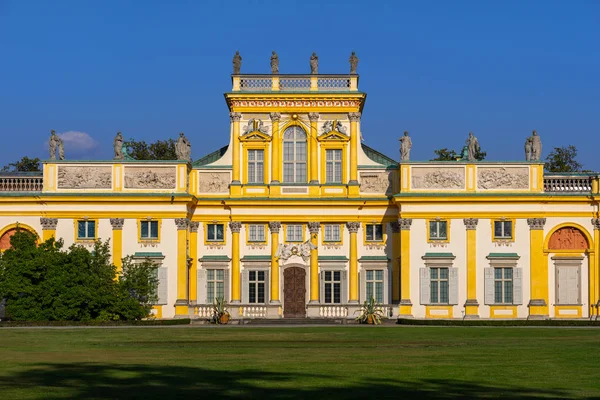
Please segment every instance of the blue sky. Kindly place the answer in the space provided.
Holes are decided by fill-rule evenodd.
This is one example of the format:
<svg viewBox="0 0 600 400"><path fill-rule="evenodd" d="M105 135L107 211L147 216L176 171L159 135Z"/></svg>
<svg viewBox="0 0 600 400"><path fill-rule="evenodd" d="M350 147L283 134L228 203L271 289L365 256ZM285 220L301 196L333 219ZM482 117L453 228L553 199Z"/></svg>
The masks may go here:
<svg viewBox="0 0 600 400"><path fill-rule="evenodd" d="M597 135L600 124L600 1L292 1L54 1L0 0L0 134L4 144L0 149L0 164L4 165L25 156L47 158L46 142L51 129L65 134L67 159L112 159L112 141L117 130L126 137L151 141L177 136L183 130L191 141L194 160L228 143L229 116L222 94L231 89L231 58L237 49L243 57L242 73L268 73L271 49L279 53L281 73L308 73L310 53L318 52L321 73L347 73L349 52L356 51L359 58L360 89L368 94L362 121L363 136L367 144L398 160L398 137L407 129L413 139L412 159L432 159L434 149L442 147L460 149L470 131L474 132L490 160L522 160L524 139L536 128L544 143L544 158L553 147L574 144L586 169L600 170Z"/></svg>

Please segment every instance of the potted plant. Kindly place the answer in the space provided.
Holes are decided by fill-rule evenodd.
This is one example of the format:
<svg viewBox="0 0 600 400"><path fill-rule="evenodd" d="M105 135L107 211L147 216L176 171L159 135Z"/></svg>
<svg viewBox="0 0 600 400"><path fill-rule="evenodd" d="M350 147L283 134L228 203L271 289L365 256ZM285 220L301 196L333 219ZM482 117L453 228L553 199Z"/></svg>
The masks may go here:
<svg viewBox="0 0 600 400"><path fill-rule="evenodd" d="M356 312L360 312L360 315L356 319L359 323L368 324L381 324L381 320L384 315L383 309L376 303L374 298L372 297L367 301L366 299L363 304Z"/></svg>
<svg viewBox="0 0 600 400"><path fill-rule="evenodd" d="M227 307L226 303L223 297L216 297L213 303L213 322L217 324L228 324L230 317Z"/></svg>

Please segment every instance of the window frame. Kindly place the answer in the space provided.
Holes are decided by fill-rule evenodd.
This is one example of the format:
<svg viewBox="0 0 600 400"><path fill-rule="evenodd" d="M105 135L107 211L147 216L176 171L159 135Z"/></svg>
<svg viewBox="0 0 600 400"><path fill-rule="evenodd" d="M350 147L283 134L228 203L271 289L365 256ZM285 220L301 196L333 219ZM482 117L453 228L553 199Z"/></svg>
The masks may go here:
<svg viewBox="0 0 600 400"><path fill-rule="evenodd" d="M365 244L384 244L387 240L387 224L385 223L365 223L363 224L364 236L363 234ZM371 239L368 236L368 226L378 226L376 225L381 225L382 229L381 240L376 240L376 239L376 235L374 235L375 238Z"/></svg>
<svg viewBox="0 0 600 400"><path fill-rule="evenodd" d="M328 269L322 271L322 304L334 305L337 304L343 304L344 300L344 286L344 271L337 269ZM331 288L331 301L328 302L326 296L328 286L332 287ZM339 301L335 302L335 288L338 284ZM339 279L335 281L335 273L339 274ZM327 279L327 274L331 274L329 279Z"/></svg>
<svg viewBox="0 0 600 400"><path fill-rule="evenodd" d="M265 244L267 243L267 239L266 224L246 224L246 240L247 244L255 245L258 244ZM262 240L252 240L251 235L252 227L261 227L262 229Z"/></svg>
<svg viewBox="0 0 600 400"><path fill-rule="evenodd" d="M138 230L138 242L142 243L147 242L160 242L161 238L162 219L156 218L142 218L137 220ZM147 223L156 222L157 228L157 237L142 237L142 226L144 222ZM149 227L149 231L151 234L151 224Z"/></svg>
<svg viewBox="0 0 600 400"><path fill-rule="evenodd" d="M216 286L221 281L223 285L222 290L222 295L225 299L226 288L225 286L229 283L226 280L226 268L210 267L212 268L205 268L205 283L206 285L205 300L207 304L212 304L217 296L218 298L218 290ZM209 302L209 287L212 282L213 286L213 296ZM222 279L217 279L217 271L222 271ZM209 273L213 273L214 275L213 279L210 280Z"/></svg>
<svg viewBox="0 0 600 400"><path fill-rule="evenodd" d="M322 244L326 245L337 244L342 244L343 242L343 224L322 224L321 227L322 240ZM332 228L337 226L338 230L338 236L339 236L337 240L329 239L328 241L327 236L327 228Z"/></svg>
<svg viewBox="0 0 600 400"><path fill-rule="evenodd" d="M494 272L494 304L501 305L510 305L514 304L514 268L507 266L493 266ZM505 283L510 282L510 301L506 301L506 288ZM497 301L498 292L497 286L497 282L501 282L500 297L502 301ZM501 277L499 278L496 277L496 271L501 269ZM505 274L507 270L510 270L510 279L506 278Z"/></svg>
<svg viewBox="0 0 600 400"><path fill-rule="evenodd" d="M268 272L264 269L247 269L248 279L248 285L246 289L248 292L247 304L266 304L268 301L269 293L267 293L268 287ZM251 296L251 292L250 288L254 285L254 291L255 301L252 301ZM262 284L263 301L258 301L260 300L259 293L259 289ZM253 272L255 275L255 279L252 279ZM259 279L260 274L262 274L262 279Z"/></svg>
<svg viewBox="0 0 600 400"><path fill-rule="evenodd" d="M227 231L226 223L224 222L206 222L204 225L204 240L206 245L214 245L216 244L223 245L226 243ZM222 240L216 239L209 239L209 232L211 228L209 227L214 226L216 226L219 225L223 226L223 236Z"/></svg>
<svg viewBox="0 0 600 400"><path fill-rule="evenodd" d="M446 266L435 266L429 267L430 277L430 296L429 305L450 305L450 267ZM446 301L441 301L442 295L441 297L442 292L441 287L443 282L446 282ZM434 291L432 288L432 282L438 282L437 289L437 301L433 301L433 297ZM441 274L442 270L446 270L446 277L441 279ZM437 278L433 278L433 271L437 269Z"/></svg>
<svg viewBox="0 0 600 400"><path fill-rule="evenodd" d="M299 125L294 124L289 126L282 132L281 153L281 172L282 184L307 184L308 180L309 160L310 151L307 131ZM293 143L293 160L286 160L285 143ZM298 143L305 143L305 151L304 160L297 159L297 153ZM293 181L286 180L286 164L292 165L293 173ZM297 175L298 173L298 164L304 163L304 180L299 180ZM304 135L304 142L296 139L296 129L301 130ZM294 136L293 140L285 139L286 132L294 130Z"/></svg>
<svg viewBox="0 0 600 400"><path fill-rule="evenodd" d="M292 223L288 224L284 224L284 242L287 243L302 243L306 241L306 228L304 224L297 224ZM288 240L288 231L290 226L301 226L302 232L302 239L300 240Z"/></svg>
<svg viewBox="0 0 600 400"><path fill-rule="evenodd" d="M248 184L265 184L265 148L246 148L246 162L245 164L247 177L245 182ZM261 165L262 169L262 173L259 177L257 165ZM252 175L250 172L250 164L254 165L254 172ZM262 155L262 160L257 160L255 156L261 153ZM254 159L250 159L252 154L255 154Z"/></svg>
<svg viewBox="0 0 600 400"><path fill-rule="evenodd" d="M74 236L75 242L85 242L96 241L98 238L98 225L99 221L97 219L85 218L74 219ZM79 237L79 223L85 223L85 227L86 235L85 237ZM88 237L87 234L89 234L89 223L94 223L94 237Z"/></svg>
<svg viewBox="0 0 600 400"><path fill-rule="evenodd" d="M450 239L450 220L446 219L437 218L435 219L430 219L426 220L427 238L428 243L449 243ZM446 238L435 237L437 238L432 237L431 223L437 225L436 231L439 232L439 223L446 223Z"/></svg>
<svg viewBox="0 0 600 400"><path fill-rule="evenodd" d="M366 267L364 277L365 275L365 300L370 301L369 290L369 283L373 284L372 285L373 298L377 304L384 304L385 300L386 290L385 291L386 282L385 275L386 271L380 268L370 268ZM377 288L377 284L380 284L381 288L381 301L376 297L378 292ZM369 272L373 273L373 277L369 280ZM378 279L377 274L381 272L381 279Z"/></svg>
<svg viewBox="0 0 600 400"><path fill-rule="evenodd" d="M503 242L515 242L515 219L493 219L491 222L492 235L492 239L495 243L496 241ZM495 230L496 223L502 223L502 231L505 236L496 236L496 228ZM506 236L505 228L504 223L511 223L510 237Z"/></svg>

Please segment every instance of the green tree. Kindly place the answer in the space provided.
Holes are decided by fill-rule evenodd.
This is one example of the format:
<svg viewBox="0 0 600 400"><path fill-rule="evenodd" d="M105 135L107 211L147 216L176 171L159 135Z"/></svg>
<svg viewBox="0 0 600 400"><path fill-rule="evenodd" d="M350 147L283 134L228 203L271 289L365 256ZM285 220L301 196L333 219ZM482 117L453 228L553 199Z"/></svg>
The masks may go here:
<svg viewBox="0 0 600 400"><path fill-rule="evenodd" d="M158 266L148 258L141 262L135 262L131 255L122 259L122 267L123 273L120 279L120 283L125 291L140 304L143 305L148 313L151 311L152 305L157 303L158 299L157 293L158 283Z"/></svg>
<svg viewBox="0 0 600 400"><path fill-rule="evenodd" d="M38 158L31 158L24 156L21 160L11 163L7 165L2 168L2 172L41 172L41 160Z"/></svg>
<svg viewBox="0 0 600 400"><path fill-rule="evenodd" d="M126 146L128 155L138 160L176 160L177 158L175 147L176 141L170 138L164 141L160 140L149 144L144 141L137 141L133 139L124 142L125 146Z"/></svg>
<svg viewBox="0 0 600 400"><path fill-rule="evenodd" d="M582 172L583 165L576 160L577 154L578 152L576 147L572 145L567 146L556 147L550 152L546 158L545 167L546 171L558 173L567 172Z"/></svg>
<svg viewBox="0 0 600 400"><path fill-rule="evenodd" d="M460 154L453 150L445 148L434 150L436 157L430 161L455 161L462 158L466 159L465 147ZM475 159L479 161L484 160L487 154L487 153L478 149L475 154Z"/></svg>

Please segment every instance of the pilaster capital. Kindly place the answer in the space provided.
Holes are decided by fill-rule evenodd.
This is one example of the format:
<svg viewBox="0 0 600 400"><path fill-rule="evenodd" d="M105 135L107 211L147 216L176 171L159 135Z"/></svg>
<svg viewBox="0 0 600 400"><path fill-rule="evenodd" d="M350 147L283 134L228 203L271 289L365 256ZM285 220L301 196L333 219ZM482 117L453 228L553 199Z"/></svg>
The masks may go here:
<svg viewBox="0 0 600 400"><path fill-rule="evenodd" d="M275 112L271 113L269 115L272 122L276 122L280 121L281 115L281 113Z"/></svg>
<svg viewBox="0 0 600 400"><path fill-rule="evenodd" d="M360 223L358 222L347 222L346 224L347 228L350 233L357 233L360 227Z"/></svg>
<svg viewBox="0 0 600 400"><path fill-rule="evenodd" d="M594 229L596 230L600 230L600 218L592 218L591 221L592 224Z"/></svg>
<svg viewBox="0 0 600 400"><path fill-rule="evenodd" d="M352 113L348 113L348 117L351 122L359 122L361 117L361 113L359 112L350 112Z"/></svg>
<svg viewBox="0 0 600 400"><path fill-rule="evenodd" d="M530 230L543 230L546 222L546 218L529 218L528 217L527 222L530 228Z"/></svg>
<svg viewBox="0 0 600 400"><path fill-rule="evenodd" d="M400 218L399 217L398 222L400 225L400 229L403 230L410 230L412 223L412 219L410 218Z"/></svg>
<svg viewBox="0 0 600 400"><path fill-rule="evenodd" d="M318 234L320 229L320 223L318 222L309 222L308 225L309 232L312 234Z"/></svg>
<svg viewBox="0 0 600 400"><path fill-rule="evenodd" d="M478 220L477 218L464 218L463 221L465 226L467 230L474 230L477 228Z"/></svg>
<svg viewBox="0 0 600 400"><path fill-rule="evenodd" d="M189 225L190 227L190 231L193 232L197 233L199 228L200 222L196 221L190 221Z"/></svg>
<svg viewBox="0 0 600 400"><path fill-rule="evenodd" d="M269 222L268 226L271 233L279 233L281 228L281 223L279 222Z"/></svg>
<svg viewBox="0 0 600 400"><path fill-rule="evenodd" d="M185 230L188 228L189 224L189 220L186 218L175 218L174 221L178 230Z"/></svg>
<svg viewBox="0 0 600 400"><path fill-rule="evenodd" d="M41 217L40 219L40 223L42 226L42 230L56 230L57 222L58 224L58 219L56 218L51 218Z"/></svg>
<svg viewBox="0 0 600 400"><path fill-rule="evenodd" d="M230 112L230 118L231 122L238 122L241 120L242 116L242 114L237 112Z"/></svg>
<svg viewBox="0 0 600 400"><path fill-rule="evenodd" d="M242 226L241 222L234 221L229 223L229 227L232 233L240 233L240 231Z"/></svg>
<svg viewBox="0 0 600 400"><path fill-rule="evenodd" d="M122 230L124 223L124 218L110 218L110 223L112 227L113 230Z"/></svg>
<svg viewBox="0 0 600 400"><path fill-rule="evenodd" d="M401 227L399 222L392 222L391 225L392 233L400 233Z"/></svg>
<svg viewBox="0 0 600 400"><path fill-rule="evenodd" d="M311 122L315 122L318 121L320 116L319 113L313 112L312 112L308 114L308 117Z"/></svg>

